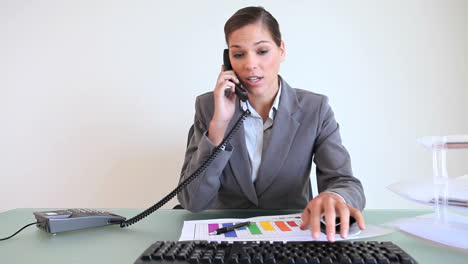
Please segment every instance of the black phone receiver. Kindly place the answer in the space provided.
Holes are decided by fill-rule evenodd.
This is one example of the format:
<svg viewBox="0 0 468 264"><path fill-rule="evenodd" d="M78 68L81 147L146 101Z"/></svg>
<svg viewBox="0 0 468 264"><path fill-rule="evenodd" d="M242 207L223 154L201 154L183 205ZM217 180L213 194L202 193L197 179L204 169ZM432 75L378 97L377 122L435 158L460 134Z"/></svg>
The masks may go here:
<svg viewBox="0 0 468 264"><path fill-rule="evenodd" d="M235 84L235 92L239 99L244 102L248 100L248 94L246 90L240 85L239 84ZM233 69L229 58L229 51L228 49L224 49L223 55L223 59L224 69L227 70L231 70ZM225 92L226 97L229 97L231 92L230 89L226 89Z"/></svg>

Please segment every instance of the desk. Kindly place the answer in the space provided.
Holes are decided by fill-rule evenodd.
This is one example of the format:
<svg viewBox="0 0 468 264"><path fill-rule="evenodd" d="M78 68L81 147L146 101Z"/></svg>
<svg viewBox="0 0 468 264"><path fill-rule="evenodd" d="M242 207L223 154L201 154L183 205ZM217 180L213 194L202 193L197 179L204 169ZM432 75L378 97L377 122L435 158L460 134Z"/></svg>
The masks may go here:
<svg viewBox="0 0 468 264"><path fill-rule="evenodd" d="M45 232L34 226L29 227L11 239L0 242L0 263L45 263L49 264L60 263L114 263L131 264L149 245L158 240L178 240L184 220L195 220L217 218L244 218L263 215L270 215L297 213L298 211L289 210L275 211L249 210L210 210L195 214L184 210L160 210L132 226L122 229L118 225L61 233L54 235ZM442 246L403 234L398 231L384 236L376 237L366 240L391 241L400 246L422 264L431 263L468 263L468 252ZM28 223L34 222L33 211L44 211L48 209L16 209L0 213L0 237L9 236ZM383 223L404 217L410 217L431 212L426 210L365 210L364 215L368 224L376 224ZM137 214L141 210L119 209L107 210L129 218Z"/></svg>

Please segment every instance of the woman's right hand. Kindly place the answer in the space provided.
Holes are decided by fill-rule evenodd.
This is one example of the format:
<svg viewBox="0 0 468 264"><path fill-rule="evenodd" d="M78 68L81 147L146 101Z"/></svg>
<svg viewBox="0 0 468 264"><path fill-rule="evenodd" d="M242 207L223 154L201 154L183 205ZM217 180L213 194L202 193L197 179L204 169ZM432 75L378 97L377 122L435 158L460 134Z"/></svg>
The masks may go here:
<svg viewBox="0 0 468 264"><path fill-rule="evenodd" d="M217 82L214 91L214 106L215 108L213 117L210 123L208 133L208 137L212 142L213 144L218 145L221 143L228 125L234 113L235 109L236 96L235 91L235 83L239 84L239 81L233 70L224 71L224 66L222 66L220 74L218 76ZM230 96L228 97L225 96L225 90L230 88Z"/></svg>

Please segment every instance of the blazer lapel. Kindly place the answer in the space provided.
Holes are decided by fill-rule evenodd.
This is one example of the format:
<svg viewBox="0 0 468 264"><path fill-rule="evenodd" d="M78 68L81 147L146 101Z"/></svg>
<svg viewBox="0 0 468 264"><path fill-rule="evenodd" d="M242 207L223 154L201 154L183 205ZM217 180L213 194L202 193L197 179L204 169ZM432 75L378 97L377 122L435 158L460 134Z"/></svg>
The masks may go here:
<svg viewBox="0 0 468 264"><path fill-rule="evenodd" d="M286 82L281 79L282 84L282 88L279 108L276 114L272 129L272 133L267 148L263 154L261 165L259 169L257 178L255 185L257 196L260 197L265 190L269 187L277 176L279 170L282 166L284 161L287 157L292 143L300 124L294 117L294 115L299 108L298 102L295 92Z"/></svg>
<svg viewBox="0 0 468 264"><path fill-rule="evenodd" d="M238 182L242 190L249 200L256 205L258 205L258 200L252 180L251 175L251 166L245 141L245 133L244 128L242 125L237 132L233 136L230 141L230 143L234 149L230 159L228 163L233 171L234 176ZM227 129L228 132L233 128L236 122L242 114L239 104L236 105L236 110Z"/></svg>

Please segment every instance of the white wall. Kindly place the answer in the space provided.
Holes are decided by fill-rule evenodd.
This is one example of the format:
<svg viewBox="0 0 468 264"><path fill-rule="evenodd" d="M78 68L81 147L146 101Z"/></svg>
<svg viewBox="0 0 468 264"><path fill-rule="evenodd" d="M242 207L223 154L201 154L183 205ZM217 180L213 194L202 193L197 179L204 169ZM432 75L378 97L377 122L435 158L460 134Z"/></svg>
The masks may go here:
<svg viewBox="0 0 468 264"><path fill-rule="evenodd" d="M335 1L119 1L1 0L0 8L0 210L21 207L114 207L143 208L151 205L176 186L185 148L187 131L193 118L195 96L212 89L221 64L221 53L224 46L223 25L227 18L240 7L251 5L263 5L279 20L288 53L280 73L291 85L328 95L340 125L344 143L351 153L355 173L363 182L368 200L368 208L413 208L418 207L385 190L388 184L414 177L431 177L431 155L414 141L420 136L468 133L467 111L468 93L468 2L463 0ZM467 152L460 151L448 156L451 176L468 173Z"/></svg>

